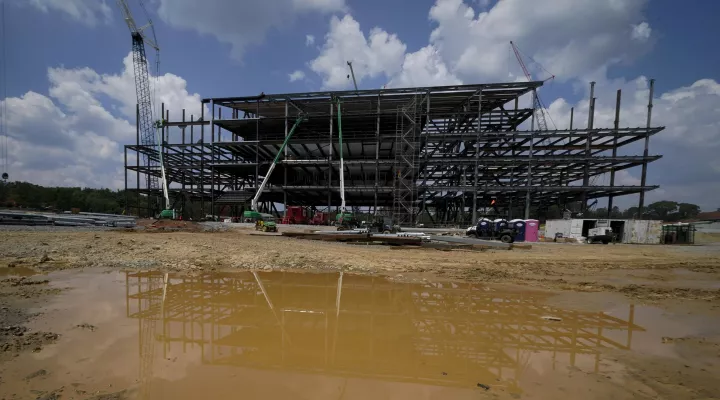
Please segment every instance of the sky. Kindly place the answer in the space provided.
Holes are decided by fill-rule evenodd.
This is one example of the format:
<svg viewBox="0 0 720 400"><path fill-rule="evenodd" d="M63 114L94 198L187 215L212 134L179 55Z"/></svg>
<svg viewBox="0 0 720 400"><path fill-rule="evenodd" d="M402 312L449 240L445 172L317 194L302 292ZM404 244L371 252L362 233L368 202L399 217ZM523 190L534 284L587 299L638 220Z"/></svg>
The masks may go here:
<svg viewBox="0 0 720 400"><path fill-rule="evenodd" d="M200 114L200 98L351 88L346 61L352 61L360 89L500 82L526 80L508 43L514 41L525 56L534 80L556 75L539 90L550 117L550 128L566 129L571 107L575 107L575 124L587 124L589 81L596 81L596 127L612 127L616 89L622 89L621 127L645 126L649 78L656 79L652 125L667 127L650 141L650 154L661 154L664 158L649 165L648 184L661 186L647 195L647 201L670 200L695 203L708 212L720 208L720 56L714 38L720 37L720 26L713 17L720 14L720 2L695 0L683 5L667 0L207 0L144 0L147 17L137 0L127 0L139 26L152 19L160 48L160 70L154 79L157 99L173 110ZM115 0L0 0L4 1L3 60L5 127L10 179L52 186L123 187L123 145L135 142L135 96L129 31ZM639 184L640 172L639 168L618 172L617 184ZM642 142L621 150L620 155L642 155ZM623 208L636 204L637 196L625 196L615 201ZM595 184L609 183L608 176L596 178Z"/></svg>

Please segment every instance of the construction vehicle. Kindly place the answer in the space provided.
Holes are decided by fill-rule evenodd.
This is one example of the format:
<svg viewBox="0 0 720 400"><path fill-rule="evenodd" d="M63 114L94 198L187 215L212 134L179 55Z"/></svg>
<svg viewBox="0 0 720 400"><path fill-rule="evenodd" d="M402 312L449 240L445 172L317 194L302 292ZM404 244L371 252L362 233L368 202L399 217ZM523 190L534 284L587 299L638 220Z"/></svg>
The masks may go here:
<svg viewBox="0 0 720 400"><path fill-rule="evenodd" d="M351 213L345 213L341 212L337 214L335 220L335 225L338 231L348 230L352 230L358 228L360 224L356 217Z"/></svg>
<svg viewBox="0 0 720 400"><path fill-rule="evenodd" d="M310 221L309 222L310 225L329 225L330 221L331 221L330 214L326 212L323 212L317 211Z"/></svg>
<svg viewBox="0 0 720 400"><path fill-rule="evenodd" d="M304 224L308 223L308 212L306 208L298 206L288 206L285 211L285 215L282 220L280 224Z"/></svg>
<svg viewBox="0 0 720 400"><path fill-rule="evenodd" d="M402 232L399 226L393 224L392 218L382 217L377 217L374 221L368 222L361 224L363 228L367 229L371 233L381 233L386 234Z"/></svg>
<svg viewBox="0 0 720 400"><path fill-rule="evenodd" d="M170 202L168 191L168 184L163 161L162 147L160 141L160 132L163 127L163 122L159 120L153 122L153 99L151 95L152 91L150 86L148 64L145 49L146 43L156 50L156 80L159 74L159 50L153 23L148 17L148 24L138 27L125 0L118 0L118 4L128 27L131 32L134 70L138 108L138 125L142 145L157 150L157 160L153 154L143 152L144 161L149 170L154 169L159 165L161 173L163 197L165 201L164 208L157 216L158 219L176 219L177 215ZM153 173L147 173L147 179L148 190L160 189L158 179ZM145 33L148 29L152 35L151 38ZM141 0L139 5L143 5Z"/></svg>
<svg viewBox="0 0 720 400"><path fill-rule="evenodd" d="M596 227L588 230L588 235L586 239L586 244L592 244L596 243L608 244L613 241L613 237L614 239L612 228L608 227Z"/></svg>
<svg viewBox="0 0 720 400"><path fill-rule="evenodd" d="M508 226L507 222L504 223L500 220L492 221L486 218L480 218L477 224L467 228L466 235L475 238L489 240L499 240L504 243L513 243L519 231L512 226Z"/></svg>
<svg viewBox="0 0 720 400"><path fill-rule="evenodd" d="M265 232L276 232L278 231L276 222L275 217L269 214L261 213L259 218L255 221L255 230L259 230Z"/></svg>
<svg viewBox="0 0 720 400"><path fill-rule="evenodd" d="M258 209L257 205L260 197L269 179L273 172L282 153L290 139L291 139L300 123L306 120L305 114L299 114L293 126L286 137L263 180L261 184L258 189L256 194L251 201L251 210L258 213Z"/></svg>

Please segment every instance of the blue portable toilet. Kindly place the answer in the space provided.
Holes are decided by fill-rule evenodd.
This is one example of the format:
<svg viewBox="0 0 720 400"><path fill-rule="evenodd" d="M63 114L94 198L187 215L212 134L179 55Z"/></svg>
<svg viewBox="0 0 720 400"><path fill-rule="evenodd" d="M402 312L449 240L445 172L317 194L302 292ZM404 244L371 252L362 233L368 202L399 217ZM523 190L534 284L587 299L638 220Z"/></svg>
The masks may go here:
<svg viewBox="0 0 720 400"><path fill-rule="evenodd" d="M492 226L492 221L486 218L481 218L478 222L477 235L482 237L483 236L488 237L486 236L491 236Z"/></svg>
<svg viewBox="0 0 720 400"><path fill-rule="evenodd" d="M499 232L504 229L507 228L508 224L507 220L500 218L494 220L494 228L496 232Z"/></svg>
<svg viewBox="0 0 720 400"><path fill-rule="evenodd" d="M526 228L527 222L521 219L514 219L509 222L510 227L517 230L517 233L515 237L515 242L524 242L526 239Z"/></svg>

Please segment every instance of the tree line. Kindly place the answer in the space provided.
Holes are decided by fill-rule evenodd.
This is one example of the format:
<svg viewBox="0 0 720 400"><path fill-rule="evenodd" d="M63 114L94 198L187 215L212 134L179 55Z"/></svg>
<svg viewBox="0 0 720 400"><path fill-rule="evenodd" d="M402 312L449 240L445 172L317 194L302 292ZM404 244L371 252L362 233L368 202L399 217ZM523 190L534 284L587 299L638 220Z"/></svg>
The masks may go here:
<svg viewBox="0 0 720 400"><path fill-rule="evenodd" d="M129 214L137 215L138 210L134 208L138 201L138 194L131 191L127 193L123 190L98 189L74 187L45 187L25 182L0 182L0 207L9 208L19 208L54 211L70 211L73 207L85 212L110 213L121 214L126 208L125 202L127 197L127 208ZM694 204L663 200L647 205L642 215L638 215L638 207L633 207L623 210L616 206L608 213L607 208L599 208L587 210L581 213L572 212L572 217L586 218L647 219L661 220L671 222L681 221L694 218L701 212L700 207ZM542 219L552 219L563 218L565 210L555 204L543 209L533 209L533 214ZM570 206L570 210L579 210L578 203ZM143 196L141 203L146 204L147 200ZM191 213L199 215L199 211Z"/></svg>

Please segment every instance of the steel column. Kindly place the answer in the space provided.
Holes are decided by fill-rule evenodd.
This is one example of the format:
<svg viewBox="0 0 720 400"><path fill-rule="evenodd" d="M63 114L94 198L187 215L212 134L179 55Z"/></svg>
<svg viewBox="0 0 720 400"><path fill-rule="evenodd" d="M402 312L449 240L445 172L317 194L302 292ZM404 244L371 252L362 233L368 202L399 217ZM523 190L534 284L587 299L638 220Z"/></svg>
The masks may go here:
<svg viewBox="0 0 720 400"><path fill-rule="evenodd" d="M648 108L646 127L650 129L651 123L653 103L654 87L655 79L650 79L649 88L649 96L647 110ZM639 198L638 213L638 217L641 219L644 211L645 195L645 190L641 190ZM641 185L643 188L646 184L647 170L647 161L642 163L641 181ZM643 155L647 158L649 151L649 139L650 137L648 133L646 133L644 143L644 150Z"/></svg>

